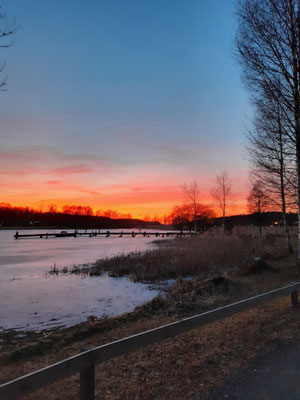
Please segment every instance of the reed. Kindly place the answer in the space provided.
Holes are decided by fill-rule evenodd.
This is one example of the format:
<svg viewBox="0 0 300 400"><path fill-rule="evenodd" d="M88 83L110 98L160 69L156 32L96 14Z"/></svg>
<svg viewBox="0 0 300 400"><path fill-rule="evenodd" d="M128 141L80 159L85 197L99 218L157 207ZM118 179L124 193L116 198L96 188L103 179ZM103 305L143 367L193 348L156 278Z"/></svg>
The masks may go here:
<svg viewBox="0 0 300 400"><path fill-rule="evenodd" d="M107 274L112 277L119 277L128 276L133 282L153 282L161 280L183 278L191 276L204 277L222 275L226 273L237 273L243 269L256 258L267 259L277 258L284 253L284 243L282 237L271 235L261 238L247 236L212 238L206 238L198 237L186 239L176 239L165 244L160 240L157 248L143 252L133 252L102 259L91 265L75 266L69 270L65 268L61 270L53 269L52 273L70 273L93 276Z"/></svg>

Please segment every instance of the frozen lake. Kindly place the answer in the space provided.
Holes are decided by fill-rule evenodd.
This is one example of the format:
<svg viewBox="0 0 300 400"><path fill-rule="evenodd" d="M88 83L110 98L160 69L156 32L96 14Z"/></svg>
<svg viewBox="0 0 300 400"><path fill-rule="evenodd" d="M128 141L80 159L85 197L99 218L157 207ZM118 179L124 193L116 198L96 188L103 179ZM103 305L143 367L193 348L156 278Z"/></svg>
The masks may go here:
<svg viewBox="0 0 300 400"><path fill-rule="evenodd" d="M100 258L133 251L143 251L153 247L153 238L141 237L109 237L76 237L39 239L14 239L15 230L0 230L0 330L14 329L25 330L40 330L55 326L69 326L86 320L89 315L94 315L98 317L118 315L132 310L137 306L153 298L159 291L149 289L148 285L139 283L132 283L127 278L93 277L85 277L65 275L55 276L46 274L55 265L59 268L93 262ZM25 230L23 233L60 232L48 230Z"/></svg>

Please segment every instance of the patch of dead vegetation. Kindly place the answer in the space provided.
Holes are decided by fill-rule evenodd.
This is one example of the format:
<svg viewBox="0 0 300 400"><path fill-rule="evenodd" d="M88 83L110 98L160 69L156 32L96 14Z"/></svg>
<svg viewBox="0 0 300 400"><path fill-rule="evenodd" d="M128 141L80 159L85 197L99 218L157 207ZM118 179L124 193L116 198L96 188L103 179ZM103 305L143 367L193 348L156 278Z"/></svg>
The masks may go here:
<svg viewBox="0 0 300 400"><path fill-rule="evenodd" d="M279 259L282 255L286 255L284 251L284 243L281 237L273 235L261 237L240 236L209 238L205 237L177 238L172 241L167 241L167 245L159 240L157 248L143 252L135 252L102 259L91 265L75 266L71 269L65 268L59 270L55 267L48 273L66 273L97 276L107 273L112 277L119 277L128 276L133 282L153 282L168 279L176 279L193 276L203 277L223 275L227 273L237 273L242 270L251 273L254 265L254 260L258 258L265 262Z"/></svg>

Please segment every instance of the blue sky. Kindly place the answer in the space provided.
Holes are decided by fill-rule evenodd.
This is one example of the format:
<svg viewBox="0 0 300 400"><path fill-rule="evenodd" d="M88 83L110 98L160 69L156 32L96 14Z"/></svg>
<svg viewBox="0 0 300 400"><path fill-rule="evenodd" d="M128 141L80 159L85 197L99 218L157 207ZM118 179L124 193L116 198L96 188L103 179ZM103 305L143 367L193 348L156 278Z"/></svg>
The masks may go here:
<svg viewBox="0 0 300 400"><path fill-rule="evenodd" d="M90 204L94 207L107 207L110 201L112 205L133 213L138 209L140 214L151 208L151 213L162 213L180 200L182 184L196 178L203 189L203 200L209 201L208 194L216 174L226 167L236 187L234 191L246 194L247 167L242 154L243 134L249 108L246 93L240 82L238 66L233 58L233 44L235 31L234 1L228 0L160 0L101 0L97 1L57 0L1 0L2 10L11 19L15 17L19 28L11 48L0 51L0 59L6 60L6 72L8 76L7 92L0 93L1 146L6 162L1 165L3 180L0 192L2 198L13 203L60 202ZM139 188L140 199L132 199L133 188ZM63 176L54 174L58 171L70 171ZM152 198L148 205L144 202L147 197Z"/></svg>

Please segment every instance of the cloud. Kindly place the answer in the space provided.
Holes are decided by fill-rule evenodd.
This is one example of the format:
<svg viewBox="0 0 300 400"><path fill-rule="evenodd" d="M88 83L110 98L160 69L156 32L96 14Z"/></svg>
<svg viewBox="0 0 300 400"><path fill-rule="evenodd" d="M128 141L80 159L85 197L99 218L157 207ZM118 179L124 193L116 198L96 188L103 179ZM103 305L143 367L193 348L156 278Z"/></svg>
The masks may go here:
<svg viewBox="0 0 300 400"><path fill-rule="evenodd" d="M10 161L18 161L26 159L26 157L23 153L19 152L15 152L7 151L5 152L0 152L0 158L1 160Z"/></svg>
<svg viewBox="0 0 300 400"><path fill-rule="evenodd" d="M80 189L79 191L83 193L86 193L90 195L99 195L99 192L94 191L90 190Z"/></svg>
<svg viewBox="0 0 300 400"><path fill-rule="evenodd" d="M51 180L46 182L47 184L56 185L61 183L64 181L58 180Z"/></svg>
<svg viewBox="0 0 300 400"><path fill-rule="evenodd" d="M61 167L56 168L52 170L53 173L61 175L69 175L76 174L89 173L94 172L93 170L84 164L78 164L76 165L69 165Z"/></svg>

